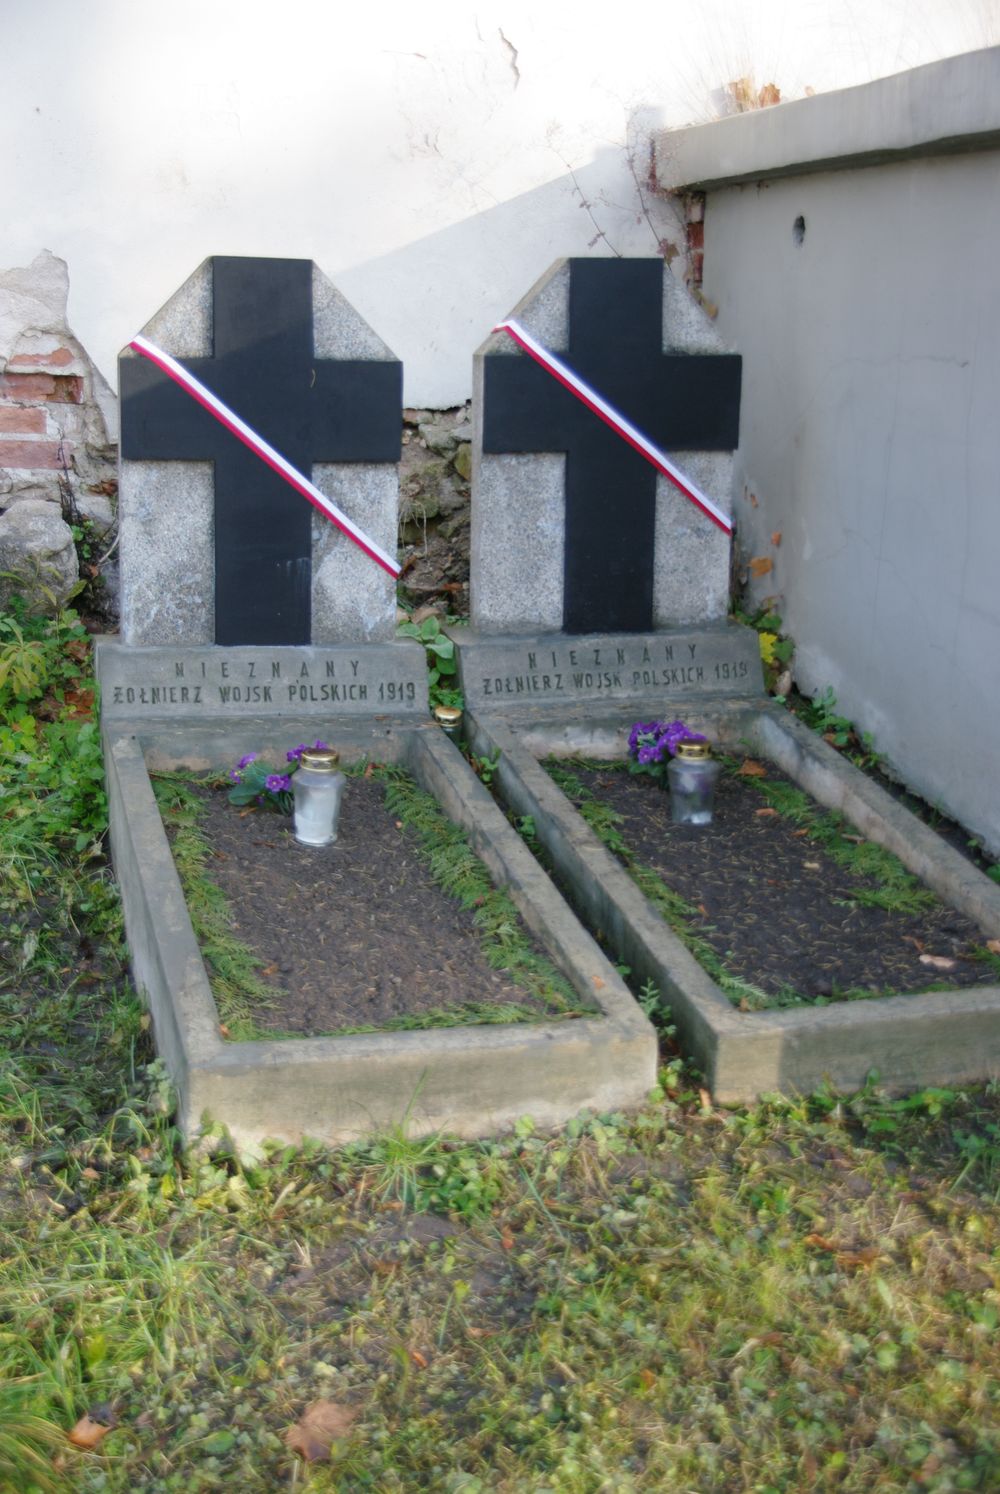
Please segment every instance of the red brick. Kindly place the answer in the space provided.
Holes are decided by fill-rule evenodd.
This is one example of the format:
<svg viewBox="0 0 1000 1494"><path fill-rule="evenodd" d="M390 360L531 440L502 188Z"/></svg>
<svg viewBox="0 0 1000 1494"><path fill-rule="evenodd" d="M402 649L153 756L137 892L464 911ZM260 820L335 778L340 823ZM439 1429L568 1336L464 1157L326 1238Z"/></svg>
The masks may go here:
<svg viewBox="0 0 1000 1494"><path fill-rule="evenodd" d="M7 440L0 440L0 469L45 470L60 469L63 465L60 455L60 442L38 442Z"/></svg>
<svg viewBox="0 0 1000 1494"><path fill-rule="evenodd" d="M24 353L13 355L9 360L8 366L19 365L34 368L48 368L63 367L72 362L74 357L70 349L59 348L47 353Z"/></svg>
<svg viewBox="0 0 1000 1494"><path fill-rule="evenodd" d="M28 403L43 401L57 403L82 403L83 381L79 376L59 376L46 373L0 373L0 398Z"/></svg>
<svg viewBox="0 0 1000 1494"><path fill-rule="evenodd" d="M690 267L690 272L689 277L691 282L697 285L701 284L703 277L703 264L704 256L702 251L698 250L691 253L689 257Z"/></svg>
<svg viewBox="0 0 1000 1494"><path fill-rule="evenodd" d="M46 415L44 409L37 407L26 407L14 405L0 406L0 433L11 433L23 435L46 434Z"/></svg>
<svg viewBox="0 0 1000 1494"><path fill-rule="evenodd" d="M694 249L702 249L704 244L704 226L703 222L692 222L687 225L687 240L689 248Z"/></svg>

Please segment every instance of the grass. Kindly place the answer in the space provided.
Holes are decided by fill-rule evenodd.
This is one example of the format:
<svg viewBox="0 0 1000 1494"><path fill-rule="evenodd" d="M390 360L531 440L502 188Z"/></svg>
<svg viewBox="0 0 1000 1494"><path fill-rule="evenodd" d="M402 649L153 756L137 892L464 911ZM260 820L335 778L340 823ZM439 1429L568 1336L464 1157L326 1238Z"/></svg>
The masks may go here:
<svg viewBox="0 0 1000 1494"><path fill-rule="evenodd" d="M873 1083L853 1097L825 1093L726 1112L714 1109L680 1059L671 1058L640 1114L584 1116L553 1137L523 1122L508 1137L474 1144L398 1131L340 1151L314 1143L238 1152L214 1126L187 1148L172 1128L170 1088L152 1051L147 1019L126 978L117 907L101 860L61 835L17 842L15 887L33 890L10 911L18 930L0 954L0 1490L12 1494L196 1494L209 1490L432 1491L436 1494L624 1494L665 1489L712 1494L992 1490L1000 1485L1000 1091L936 1089L893 1099ZM305 1465L285 1444L286 1433L315 1401L339 1406L353 1423L326 1460ZM92 1452L74 1448L67 1436L86 1412L104 1433ZM0 813L0 866L4 860L15 817Z"/></svg>
<svg viewBox="0 0 1000 1494"><path fill-rule="evenodd" d="M386 809L412 831L435 884L472 914L484 957L491 968L499 969L532 997L538 1006L472 1000L401 1016L379 1025L343 1026L321 1036L550 1020L555 1016L577 1015L586 1010L570 984L529 941L510 895L494 886L463 831L444 816L432 796L419 789L407 773L393 766L359 764L348 772L368 771L384 784ZM193 926L207 968L225 1036L234 1041L301 1037L264 1024L260 1015L279 1003L282 993L263 978L264 962L233 933L230 901L210 876L211 848L202 831L203 806L190 778L182 773L160 773L152 779L158 806L171 836L172 849Z"/></svg>

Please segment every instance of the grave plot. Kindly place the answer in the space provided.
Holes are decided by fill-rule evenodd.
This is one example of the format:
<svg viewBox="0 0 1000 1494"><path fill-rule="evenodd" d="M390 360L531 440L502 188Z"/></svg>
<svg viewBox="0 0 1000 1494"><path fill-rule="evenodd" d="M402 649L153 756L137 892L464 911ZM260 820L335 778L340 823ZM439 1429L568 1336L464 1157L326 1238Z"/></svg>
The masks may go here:
<svg viewBox="0 0 1000 1494"><path fill-rule="evenodd" d="M1000 1043L1000 986L993 961L982 961L987 941L1000 936L1000 888L826 744L777 707L739 708L691 699L671 703L687 723L723 747L786 775L824 809L837 811L857 835L887 850L942 903L930 922L889 933L893 948L877 949L885 930L869 934L872 969L880 952L892 967L899 937L922 940L913 961L898 958L904 988L924 952L947 962L926 967L926 980L947 986L924 994L872 995L866 1000L834 1000L836 989L816 991L824 1004L793 999L766 969L752 963L736 935L741 918L755 925L753 903L776 939L789 932L774 915L772 889L758 881L734 886L730 867L726 890L738 906L723 910L728 945L696 954L670 923L678 909L645 881L647 895L577 811L538 759L555 753L571 763L584 736L588 753L623 762L629 726L650 711L592 714L586 732L574 720L523 721L515 729L495 715L479 713L473 731L474 752L498 759L494 778L504 802L516 816L531 815L537 837L572 903L614 956L627 964L639 982L652 982L670 1010L684 1048L703 1069L712 1092L721 1103L746 1103L770 1091L807 1092L829 1082L840 1089L860 1088L873 1073L887 1086L901 1088L982 1080L995 1074ZM795 929L816 983L818 962L853 968L851 910L843 908L842 951L837 948L835 908L827 927ZM949 972L960 967L969 984L948 986ZM761 980L778 1002L761 1010ZM811 876L804 865L788 875ZM703 827L684 829L692 841ZM800 859L818 864L815 851ZM697 940L698 916L689 925ZM736 953L727 972L727 950Z"/></svg>
<svg viewBox="0 0 1000 1494"><path fill-rule="evenodd" d="M876 1070L885 1084L902 1087L990 1078L1000 1067L1000 986L994 983L923 994L747 1011L732 1002L551 780L540 758L624 758L628 732L635 721L682 719L725 749L775 765L822 806L842 813L859 834L894 853L908 870L988 939L1000 936L1000 889L785 712L765 704L756 634L728 622L733 449L738 441L740 363L660 262L560 261L476 352L470 629L453 629L473 751L493 764L493 781L513 817L529 817L544 852L585 921L641 983L652 982L671 1011L682 1042L721 1102L749 1101L767 1091L860 1086ZM767 895L749 885L730 891L744 905Z"/></svg>
<svg viewBox="0 0 1000 1494"><path fill-rule="evenodd" d="M606 1110L639 1103L655 1081L656 1035L606 958L576 920L453 746L435 726L397 721L378 738L327 718L322 721L323 740L338 739L348 757L362 751L405 767L451 822L461 826L495 884L506 891L553 971L549 1012L541 1000L523 1002L516 1013L502 1009L518 992L482 985L495 971L455 968L456 948L451 927L418 953L394 937L395 956L378 965L384 995L420 974L426 995L435 1002L432 961L438 959L446 1006L480 1005L481 1025L419 1027L331 1036L227 1040L155 799L147 766L177 769L181 757L221 760L220 738L202 737L186 755L174 741L164 750L150 733L145 746L135 733L107 735L113 857L121 886L135 977L150 1003L157 1043L179 1091L181 1124L191 1134L206 1114L223 1121L237 1137L345 1140L404 1123L417 1135L440 1127L464 1136L490 1134L529 1114L540 1126L558 1124L586 1108ZM359 977L342 936L328 943L320 963L334 1006L340 969L349 991L356 991ZM292 734L303 741L318 724L283 718L262 739L265 752ZM324 857L338 854L298 848L301 880L324 880ZM340 887L340 896L357 898L358 930L366 908L363 885ZM264 892L255 913L262 923L269 916ZM387 861L366 867L392 875Z"/></svg>
<svg viewBox="0 0 1000 1494"><path fill-rule="evenodd" d="M540 1126L556 1125L583 1110L639 1105L656 1079L656 1035L607 959L551 886L458 751L429 718L424 650L411 642L393 642L401 369L390 351L310 261L216 258L201 267L130 344L121 361L122 640L97 650L112 843L135 979L149 1001L156 1043L179 1093L179 1124L190 1135L207 1115L240 1138L343 1141L398 1126L417 1136L440 1127L464 1136L490 1134L528 1115ZM287 749L319 738L337 748L346 764L367 760L405 770L450 827L459 827L485 869L476 872L509 900L525 927L524 947L508 942L505 958L476 964L453 923L408 929L401 909L373 931L374 888L405 868L401 845L355 814L349 784L343 837L329 852L273 845L234 868L244 899L234 916L256 937L281 910L286 923L250 980L267 984L269 967L288 965L282 1007L269 1033L266 1014L246 1012L245 1041L226 1036L149 776L160 771L219 772L252 751L281 764ZM532 988L509 978L517 960L545 971ZM295 894L275 896L267 879L294 880ZM494 909L492 889L484 884L482 908ZM414 1025L443 1017L464 1025ZM327 876L335 854L344 874ZM310 962L292 958L312 944Z"/></svg>

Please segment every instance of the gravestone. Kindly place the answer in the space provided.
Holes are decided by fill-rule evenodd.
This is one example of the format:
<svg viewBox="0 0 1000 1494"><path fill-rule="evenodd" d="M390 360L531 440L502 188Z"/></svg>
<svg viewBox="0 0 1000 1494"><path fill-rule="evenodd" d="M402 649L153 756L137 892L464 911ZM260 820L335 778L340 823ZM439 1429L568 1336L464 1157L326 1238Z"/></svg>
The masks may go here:
<svg viewBox="0 0 1000 1494"><path fill-rule="evenodd" d="M463 688L472 711L528 711L555 721L561 712L601 705L641 714L644 704L714 695L737 697L760 692L761 676L756 636L728 623L733 450L738 443L741 359L726 349L711 324L659 259L571 259L557 262L481 346L475 357L470 629L456 631Z"/></svg>
<svg viewBox="0 0 1000 1494"><path fill-rule="evenodd" d="M120 364L122 403L121 473L123 641L101 640L97 656L112 849L136 983L148 1000L157 1048L178 1091L178 1124L190 1135L208 1113L242 1139L319 1137L337 1142L403 1125L415 1134L446 1128L475 1136L507 1127L525 1113L550 1126L579 1112L639 1103L655 1079L656 1035L595 943L583 933L475 775L429 715L426 660L419 642L394 639L397 470L401 431L400 366L379 339L309 261L218 259L207 261L131 343ZM229 1041L220 1020L150 783L150 768L225 769L249 751L278 766L295 744L323 739L353 763L369 758L404 768L461 827L559 968L595 1011L579 1021ZM305 898L332 853L303 849L300 888ZM330 988L350 952L329 945ZM332 498L338 522L354 529L353 540L325 517ZM361 938L379 938L360 906Z"/></svg>
<svg viewBox="0 0 1000 1494"><path fill-rule="evenodd" d="M280 472L168 373L140 344L173 359L345 513L385 554L395 556L401 416L401 364L311 261L217 257L204 262L120 356L121 438L120 476L122 635L128 645L302 645L391 639L395 614L394 577L303 497Z"/></svg>
<svg viewBox="0 0 1000 1494"><path fill-rule="evenodd" d="M554 373L535 362L506 331L496 329L475 355L471 605L472 626L479 633L565 632L570 634L636 632L724 617L728 606L730 541L728 535ZM516 307L510 318L568 366L654 444L664 449L724 514L729 510L733 451L738 441L740 358L726 351L711 324L659 259L571 259L557 262Z"/></svg>

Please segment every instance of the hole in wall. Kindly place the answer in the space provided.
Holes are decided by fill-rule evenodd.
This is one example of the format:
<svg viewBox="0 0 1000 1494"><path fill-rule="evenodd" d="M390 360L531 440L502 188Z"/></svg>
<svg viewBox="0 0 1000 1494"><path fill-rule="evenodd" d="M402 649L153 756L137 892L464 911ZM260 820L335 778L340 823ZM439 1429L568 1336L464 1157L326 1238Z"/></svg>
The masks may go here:
<svg viewBox="0 0 1000 1494"><path fill-rule="evenodd" d="M796 246L801 246L804 240L806 232L806 221L803 215L798 215L793 224L793 239Z"/></svg>

